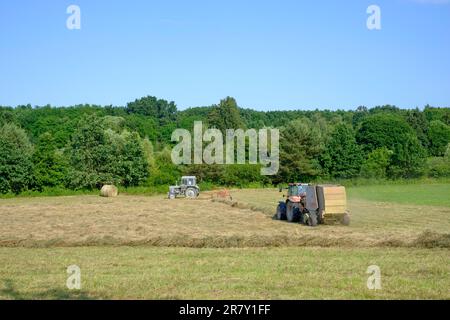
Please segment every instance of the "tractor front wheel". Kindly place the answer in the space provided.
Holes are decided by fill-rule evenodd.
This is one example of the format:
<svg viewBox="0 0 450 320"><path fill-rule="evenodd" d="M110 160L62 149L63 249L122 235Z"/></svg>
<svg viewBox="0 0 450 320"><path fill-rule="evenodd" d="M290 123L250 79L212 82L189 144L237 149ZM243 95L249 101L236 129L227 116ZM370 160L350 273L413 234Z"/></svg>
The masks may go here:
<svg viewBox="0 0 450 320"><path fill-rule="evenodd" d="M286 205L284 203L280 203L277 207L276 214L276 219L279 220L285 220L287 219L286 212Z"/></svg>
<svg viewBox="0 0 450 320"><path fill-rule="evenodd" d="M300 219L300 212L299 208L295 207L292 203L289 203L288 202L286 211L287 219L290 222L298 222Z"/></svg>

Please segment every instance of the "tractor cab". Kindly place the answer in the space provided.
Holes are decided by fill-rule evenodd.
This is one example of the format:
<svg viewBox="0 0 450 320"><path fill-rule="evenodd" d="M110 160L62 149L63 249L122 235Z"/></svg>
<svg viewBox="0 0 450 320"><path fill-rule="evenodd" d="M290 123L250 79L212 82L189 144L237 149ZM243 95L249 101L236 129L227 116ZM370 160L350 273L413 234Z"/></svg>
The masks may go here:
<svg viewBox="0 0 450 320"><path fill-rule="evenodd" d="M306 194L306 192L308 184L299 184L295 183L297 184L289 184L288 189L288 195L291 196L299 196L304 197Z"/></svg>
<svg viewBox="0 0 450 320"><path fill-rule="evenodd" d="M288 186L288 200L292 202L298 203L302 201L301 200L305 198L307 190L308 184L296 183L290 183Z"/></svg>
<svg viewBox="0 0 450 320"><path fill-rule="evenodd" d="M187 187L192 186L192 187L197 185L196 181L196 177L194 176L183 176L181 179L181 185Z"/></svg>

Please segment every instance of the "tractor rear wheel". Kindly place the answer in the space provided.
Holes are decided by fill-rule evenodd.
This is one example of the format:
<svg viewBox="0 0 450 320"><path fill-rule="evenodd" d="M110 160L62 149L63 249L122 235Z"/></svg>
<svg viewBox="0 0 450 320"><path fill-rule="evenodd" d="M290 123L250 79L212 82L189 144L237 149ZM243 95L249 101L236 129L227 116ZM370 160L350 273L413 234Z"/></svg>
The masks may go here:
<svg viewBox="0 0 450 320"><path fill-rule="evenodd" d="M324 224L323 211L321 211L317 213L317 218L318 224Z"/></svg>
<svg viewBox="0 0 450 320"><path fill-rule="evenodd" d="M186 197L186 198L193 199L197 197L197 191L195 189L191 188L187 189L185 193Z"/></svg>

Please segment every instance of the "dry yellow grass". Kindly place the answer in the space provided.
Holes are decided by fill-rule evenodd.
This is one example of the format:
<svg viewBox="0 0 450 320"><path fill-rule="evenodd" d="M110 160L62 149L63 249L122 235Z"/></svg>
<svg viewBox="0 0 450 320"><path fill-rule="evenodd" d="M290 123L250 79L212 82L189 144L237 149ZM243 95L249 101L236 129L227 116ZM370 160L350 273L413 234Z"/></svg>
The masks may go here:
<svg viewBox="0 0 450 320"><path fill-rule="evenodd" d="M350 199L349 204L352 215L352 223L350 227L338 226L321 226L314 228L272 220L272 214L280 195L275 189L232 191L234 205L210 201L209 194L203 194L201 199L193 200L178 199L172 201L160 196L149 197L143 196L120 196L116 198L103 198L96 196L79 196L48 198L21 198L0 200L0 246L9 247L21 246L26 247L120 245L180 246L193 247L253 247L276 246L335 246L358 247L383 246L406 246L449 247L450 208L438 207L387 204Z"/></svg>

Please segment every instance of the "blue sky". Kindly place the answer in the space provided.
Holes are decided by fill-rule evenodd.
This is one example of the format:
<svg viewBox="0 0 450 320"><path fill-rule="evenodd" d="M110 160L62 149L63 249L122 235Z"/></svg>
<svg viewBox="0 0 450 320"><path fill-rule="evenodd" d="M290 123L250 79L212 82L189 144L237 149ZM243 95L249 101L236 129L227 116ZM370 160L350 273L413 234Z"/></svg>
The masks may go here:
<svg viewBox="0 0 450 320"><path fill-rule="evenodd" d="M297 109L353 109L360 105L372 106L391 103L404 108L422 107L426 104L450 107L450 0L390 0L316 1L282 0L277 1L247 0L212 1L208 0L174 1L39 0L17 0L0 2L0 105L15 106L21 104L64 106L82 103L123 105L136 98L148 95L175 101L180 109L213 104L228 95L236 98L240 106L262 110ZM81 8L81 30L68 30L66 8L73 3ZM374 3L381 8L381 30L368 30L366 8Z"/></svg>

